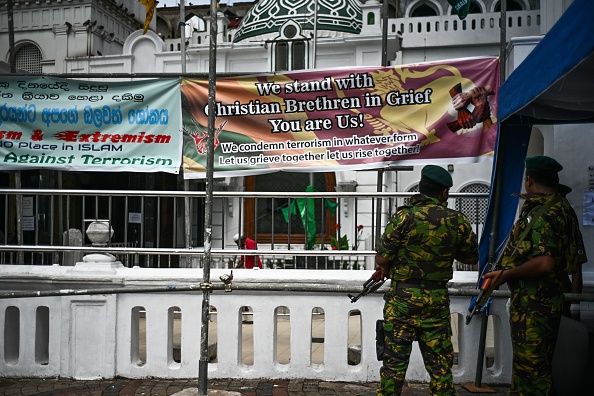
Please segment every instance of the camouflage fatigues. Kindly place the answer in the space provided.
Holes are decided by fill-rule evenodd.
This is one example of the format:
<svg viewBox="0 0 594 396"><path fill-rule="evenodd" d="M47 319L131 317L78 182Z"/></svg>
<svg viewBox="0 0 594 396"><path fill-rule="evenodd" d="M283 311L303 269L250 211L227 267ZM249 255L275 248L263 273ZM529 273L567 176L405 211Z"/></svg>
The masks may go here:
<svg viewBox="0 0 594 396"><path fill-rule="evenodd" d="M568 278L568 274L575 272L576 266L580 261L577 242L581 234L573 210L566 199L561 197L546 212L536 219L527 235L522 241L517 241L538 209L551 201L555 195L541 195L523 196L526 200L522 207L520 216L512 230L510 241L505 250L502 262L503 269L510 269L521 265L535 257L545 255L555 257L555 267L553 272L542 277L507 282L511 292L510 319L513 354L512 394L527 395L554 395L551 365L563 306L564 285Z"/></svg>
<svg viewBox="0 0 594 396"><path fill-rule="evenodd" d="M447 283L453 276L453 260L478 256L476 237L469 222L462 213L447 208L447 203L419 194L411 198L411 205L401 207L389 222L376 249L378 254L391 262L390 277L392 281L390 289L385 295L384 317L385 343L386 352L380 373L381 379L377 395L400 395L409 361L413 341L418 341L430 379L430 390L433 395L456 395L451 374L454 353L451 338L449 299Z"/></svg>

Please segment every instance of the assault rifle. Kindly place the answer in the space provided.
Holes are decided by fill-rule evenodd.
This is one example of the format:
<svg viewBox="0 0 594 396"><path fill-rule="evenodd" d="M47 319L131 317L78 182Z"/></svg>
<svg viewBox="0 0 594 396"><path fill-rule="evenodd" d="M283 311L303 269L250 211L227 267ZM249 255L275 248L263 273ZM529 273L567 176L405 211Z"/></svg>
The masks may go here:
<svg viewBox="0 0 594 396"><path fill-rule="evenodd" d="M492 279L492 277L483 281L480 292L475 301L475 304L471 311L466 318L466 324L469 323L473 315L482 310L488 301L494 289ZM536 220L552 206L562 198L557 193L553 198L539 208L530 218L520 237L515 242L515 247L511 255L512 257L514 255L521 243L525 238ZM488 271L492 271L500 269L504 251L509 243L512 229L504 241L503 246L498 257ZM497 283L497 281L503 272L501 272L494 282Z"/></svg>
<svg viewBox="0 0 594 396"><path fill-rule="evenodd" d="M348 296L351 300L351 304L355 302L361 297L373 292L383 285L386 279L383 279L380 270L376 270L368 280L363 283L363 289L360 293L355 296L348 294Z"/></svg>
<svg viewBox="0 0 594 396"><path fill-rule="evenodd" d="M493 278L489 278L487 279L481 279L482 283L480 287L480 291L474 302L474 305L466 317L465 324L468 325L474 315L482 310L488 302L491 295L494 289L493 284ZM503 254L509 242L509 234L503 242L503 247L500 251L499 255L493 263L485 268L489 268L483 274L501 269L501 263L503 258ZM494 280L498 280L502 273Z"/></svg>

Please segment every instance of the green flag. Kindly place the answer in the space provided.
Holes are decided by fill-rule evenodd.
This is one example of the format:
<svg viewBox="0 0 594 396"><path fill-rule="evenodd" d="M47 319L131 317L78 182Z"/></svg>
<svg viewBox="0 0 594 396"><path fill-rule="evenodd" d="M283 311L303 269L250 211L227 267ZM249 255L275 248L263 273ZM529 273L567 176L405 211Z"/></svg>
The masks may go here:
<svg viewBox="0 0 594 396"><path fill-rule="evenodd" d="M297 203L304 227L307 231L306 241L307 240L306 246L306 250L312 250L315 243L316 228L315 215L315 200L312 198L303 199L305 198L296 198ZM315 192L315 187L310 185L306 188L306 192Z"/></svg>
<svg viewBox="0 0 594 396"><path fill-rule="evenodd" d="M336 215L337 202L335 202L327 198L324 200L325 206L330 212L333 217Z"/></svg>
<svg viewBox="0 0 594 396"><path fill-rule="evenodd" d="M291 203L290 207L284 207L280 209L280 210L284 217L286 223L287 222L288 224L290 216L293 215L297 214L297 209L295 204L295 200L294 199Z"/></svg>
<svg viewBox="0 0 594 396"><path fill-rule="evenodd" d="M459 17L462 21L468 14L470 9L471 1L472 0L448 0L448 3L452 6L454 11Z"/></svg>
<svg viewBox="0 0 594 396"><path fill-rule="evenodd" d="M282 213L286 222L288 222L291 215L299 214L302 221L303 227L307 230L306 241L306 250L312 250L315 243L316 228L315 215L315 200L312 198L296 198L291 201L290 207L281 208L281 213ZM312 186L308 186L305 192L316 192L315 188Z"/></svg>

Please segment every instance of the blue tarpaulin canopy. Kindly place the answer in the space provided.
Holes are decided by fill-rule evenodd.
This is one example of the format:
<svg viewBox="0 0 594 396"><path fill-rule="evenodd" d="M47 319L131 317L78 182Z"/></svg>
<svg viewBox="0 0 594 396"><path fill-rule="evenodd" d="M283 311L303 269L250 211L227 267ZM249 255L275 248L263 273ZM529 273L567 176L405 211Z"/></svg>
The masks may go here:
<svg viewBox="0 0 594 396"><path fill-rule="evenodd" d="M495 159L489 208L480 247L480 269L484 268L488 261L491 230L495 229L494 242L496 247L500 245L513 225L517 208L518 200L512 199L511 195L520 191L527 148L532 125L580 123L594 123L594 0L575 0L551 29L520 65L513 71L499 90L498 99L499 134L495 152Z"/></svg>
<svg viewBox="0 0 594 396"><path fill-rule="evenodd" d="M485 273L501 251L502 244L514 223L518 202L511 194L520 192L526 156L532 125L582 123L593 123L594 117L594 0L575 0L572 4L532 51L499 88L498 99L498 112L499 124L488 209L485 227L479 248L479 274ZM554 370L557 384L563 383L564 391L583 384L580 369L586 365L587 359L562 357ZM481 339L484 345L487 328L486 316L481 326ZM482 367L484 348L479 351L478 367ZM482 370L477 369L475 384L480 384ZM474 308L475 300L473 296L469 309ZM571 367L567 371L558 370L559 367ZM479 276L477 286L483 282ZM567 364L577 362L577 366Z"/></svg>

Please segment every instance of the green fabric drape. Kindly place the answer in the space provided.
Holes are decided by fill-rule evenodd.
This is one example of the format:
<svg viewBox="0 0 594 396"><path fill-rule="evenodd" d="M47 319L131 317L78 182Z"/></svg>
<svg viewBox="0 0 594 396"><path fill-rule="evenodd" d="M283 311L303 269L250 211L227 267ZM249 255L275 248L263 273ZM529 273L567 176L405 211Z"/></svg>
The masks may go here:
<svg viewBox="0 0 594 396"><path fill-rule="evenodd" d="M307 250L312 250L315 243L316 228L315 213L315 198L299 198L296 199L299 209L302 221L307 234ZM315 192L315 187L311 185L306 188L306 192Z"/></svg>
<svg viewBox="0 0 594 396"><path fill-rule="evenodd" d="M297 213L297 208L295 204L295 200L292 200L290 206L281 208L280 210L284 217L286 223L287 222L288 223L291 215L296 215Z"/></svg>
<svg viewBox="0 0 594 396"><path fill-rule="evenodd" d="M336 215L336 209L338 205L338 203L326 198L324 201L325 207L328 208L328 209L333 217L337 216Z"/></svg>
<svg viewBox="0 0 594 396"><path fill-rule="evenodd" d="M315 198L294 198L288 207L281 208L280 210L283 215L286 222L288 223L290 216L299 214L304 228L307 232L306 241L306 249L309 250L313 249L315 242L316 231L317 233L315 214ZM324 201L324 205L334 217L336 214L336 209L338 204L326 198ZM306 192L314 192L317 190L311 185L306 188Z"/></svg>

